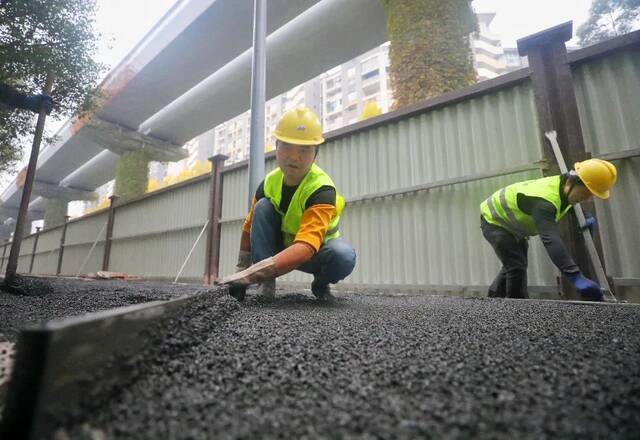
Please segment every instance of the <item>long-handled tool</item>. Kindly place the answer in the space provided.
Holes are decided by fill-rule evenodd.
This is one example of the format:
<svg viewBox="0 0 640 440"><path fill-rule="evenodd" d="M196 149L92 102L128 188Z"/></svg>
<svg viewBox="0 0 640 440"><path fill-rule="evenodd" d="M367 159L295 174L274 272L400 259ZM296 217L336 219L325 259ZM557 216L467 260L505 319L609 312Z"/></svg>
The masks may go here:
<svg viewBox="0 0 640 440"><path fill-rule="evenodd" d="M586 226L586 221L582 207L576 203L573 207L586 244L587 251L596 273L597 278L604 296L608 301L617 302L608 282L603 266L595 246L593 239L590 232ZM568 170L557 140L557 132L555 130L544 133L549 141L553 150L558 165L562 173L567 173Z"/></svg>

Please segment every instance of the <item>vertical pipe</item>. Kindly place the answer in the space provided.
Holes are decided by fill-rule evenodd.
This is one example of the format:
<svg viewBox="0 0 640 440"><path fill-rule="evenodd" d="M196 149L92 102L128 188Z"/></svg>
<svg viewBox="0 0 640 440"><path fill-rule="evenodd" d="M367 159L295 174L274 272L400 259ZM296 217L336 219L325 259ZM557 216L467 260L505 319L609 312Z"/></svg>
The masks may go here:
<svg viewBox="0 0 640 440"><path fill-rule="evenodd" d="M102 271L108 271L109 267L112 237L115 215L115 206L119 197L116 195L109 196L110 204L106 229L105 238L104 252L103 256Z"/></svg>
<svg viewBox="0 0 640 440"><path fill-rule="evenodd" d="M56 275L60 275L63 261L63 257L66 237L67 229L70 217L68 214L65 218L64 224L60 241L59 249L59 253L56 272Z"/></svg>
<svg viewBox="0 0 640 440"><path fill-rule="evenodd" d="M248 207L250 208L253 196L260 182L264 178L265 170L264 144L265 138L265 123L264 119L265 109L266 65L266 0L254 0L254 25L251 93L251 120L249 166L249 186Z"/></svg>
<svg viewBox="0 0 640 440"><path fill-rule="evenodd" d="M222 206L222 170L224 162L229 156L219 154L209 158L212 166L210 181L209 204L209 220L207 233L205 261L204 284L211 284L218 277L219 273L220 239L221 228L220 221Z"/></svg>
<svg viewBox="0 0 640 440"><path fill-rule="evenodd" d="M45 109L41 108L38 116L35 134L33 142L28 165L17 219L11 248L5 276L5 285L9 286L13 284L16 275L18 260L23 234L24 224L26 220L36 168L44 126L47 114ZM43 90L44 94L50 95L52 89L54 76L52 72L48 72Z"/></svg>
<svg viewBox="0 0 640 440"><path fill-rule="evenodd" d="M41 227L36 227L36 231L34 241L31 257L29 269L29 274L31 274L33 270L34 261L36 252L37 250L37 246L41 229Z"/></svg>

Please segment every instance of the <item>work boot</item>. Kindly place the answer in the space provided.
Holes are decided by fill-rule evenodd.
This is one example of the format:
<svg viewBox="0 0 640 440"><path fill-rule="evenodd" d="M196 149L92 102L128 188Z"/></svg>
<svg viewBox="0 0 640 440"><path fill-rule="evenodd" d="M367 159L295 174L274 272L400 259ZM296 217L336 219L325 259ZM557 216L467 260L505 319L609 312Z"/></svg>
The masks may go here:
<svg viewBox="0 0 640 440"><path fill-rule="evenodd" d="M334 298L331 293L329 284L321 284L314 280L311 285L311 290L313 294L318 300L322 300L326 301Z"/></svg>
<svg viewBox="0 0 640 440"><path fill-rule="evenodd" d="M275 291L276 289L276 282L275 278L274 278L264 281L258 285L258 295L263 299L270 300L274 300L276 295Z"/></svg>

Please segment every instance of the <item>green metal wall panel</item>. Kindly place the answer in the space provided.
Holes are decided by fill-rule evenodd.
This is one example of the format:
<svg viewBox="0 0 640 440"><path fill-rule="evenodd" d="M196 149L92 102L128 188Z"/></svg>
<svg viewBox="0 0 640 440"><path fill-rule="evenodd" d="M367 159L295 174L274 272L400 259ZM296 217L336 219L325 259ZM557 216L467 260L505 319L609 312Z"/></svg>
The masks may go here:
<svg viewBox="0 0 640 440"><path fill-rule="evenodd" d="M577 98L583 133L587 150L596 155L640 148L640 47L636 47L578 65L573 71ZM612 192L611 198L606 201L596 201L596 209L599 221L607 272L614 277L640 278L640 235L638 231L640 218L640 157L613 160L618 170L618 181Z"/></svg>

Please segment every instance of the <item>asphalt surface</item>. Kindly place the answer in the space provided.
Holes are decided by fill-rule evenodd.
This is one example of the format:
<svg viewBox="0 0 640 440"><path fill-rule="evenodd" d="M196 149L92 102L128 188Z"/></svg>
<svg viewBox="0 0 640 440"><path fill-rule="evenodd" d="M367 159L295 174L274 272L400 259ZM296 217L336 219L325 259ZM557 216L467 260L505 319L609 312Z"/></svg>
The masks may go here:
<svg viewBox="0 0 640 440"><path fill-rule="evenodd" d="M346 295L329 304L319 303L308 294L288 294L269 304L250 299L241 305L219 292L207 295L181 318L170 323L170 337L163 346L144 354L138 362L141 373L135 381L112 391L110 400L90 405L65 428L69 438L82 438L88 432L100 432L112 439L300 438L640 438L640 310L639 306L582 305L557 302L454 298L425 296L380 296Z"/></svg>
<svg viewBox="0 0 640 440"><path fill-rule="evenodd" d="M59 319L82 315L86 313L107 310L117 307L143 303L156 300L165 300L188 294L193 294L203 290L203 286L191 285L174 285L162 283L140 282L129 282L118 280L95 280L29 277L19 277L18 283L27 294L17 295L0 290L0 341L17 342L18 332L25 326L55 319Z"/></svg>

